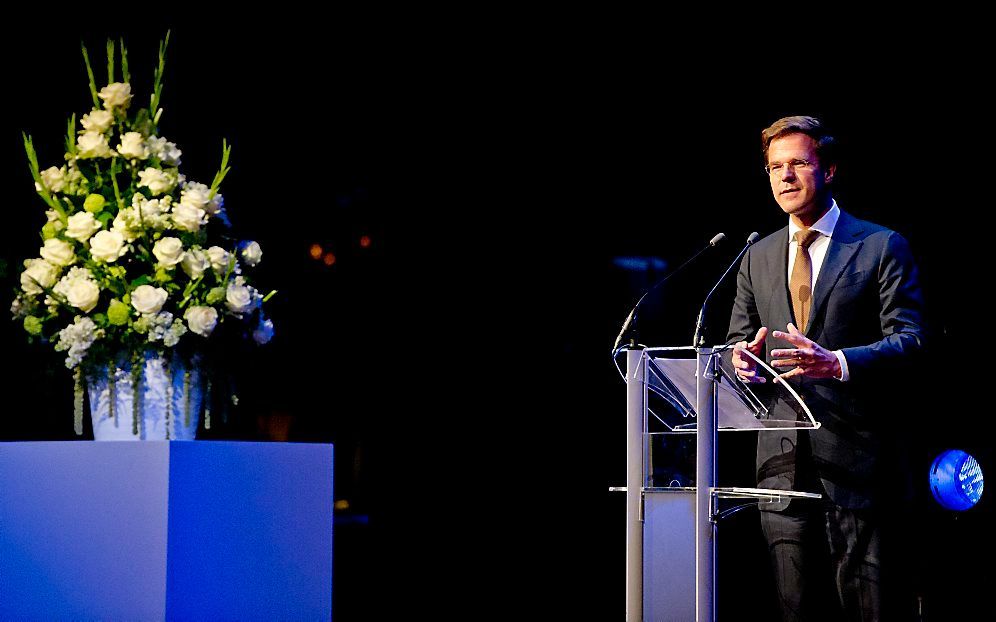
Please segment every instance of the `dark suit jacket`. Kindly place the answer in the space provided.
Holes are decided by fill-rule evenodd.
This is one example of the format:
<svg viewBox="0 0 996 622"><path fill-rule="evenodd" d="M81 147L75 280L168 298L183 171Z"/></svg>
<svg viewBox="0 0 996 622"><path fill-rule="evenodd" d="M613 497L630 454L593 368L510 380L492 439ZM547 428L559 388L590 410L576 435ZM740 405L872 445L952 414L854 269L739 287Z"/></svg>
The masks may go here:
<svg viewBox="0 0 996 622"><path fill-rule="evenodd" d="M832 379L799 379L791 381L823 427L812 431L771 431L759 433L757 462L759 487L795 490L797 434L809 434L813 467L830 498L838 505L850 508L871 507L877 496L885 465L881 455L883 436L895 427L910 424L895 407L890 408L890 393L906 390L896 382L913 380L901 373L923 347L923 302L915 265L908 244L898 233L841 212L819 273L805 335L828 350L843 350L851 377L847 383ZM785 331L789 322L795 323L787 285L788 259L788 226L755 243L741 263L728 341L752 340L759 327ZM769 363L771 349L792 347L786 342L772 338L770 331L764 347Z"/></svg>

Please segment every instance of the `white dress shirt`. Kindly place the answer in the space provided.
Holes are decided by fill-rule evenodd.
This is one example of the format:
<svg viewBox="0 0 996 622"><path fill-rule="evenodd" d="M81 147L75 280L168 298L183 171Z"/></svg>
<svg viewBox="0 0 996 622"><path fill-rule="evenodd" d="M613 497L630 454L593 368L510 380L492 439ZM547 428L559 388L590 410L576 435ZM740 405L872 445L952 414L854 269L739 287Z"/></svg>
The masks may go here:
<svg viewBox="0 0 996 622"><path fill-rule="evenodd" d="M818 231L821 235L816 238L807 249L811 258L812 274L811 292L815 290L821 267L825 258L833 231L840 215L840 210L834 199L831 208L815 223L809 228L814 231ZM795 234L802 229L790 219L789 226L788 282L791 282L792 272L798 247ZM842 375L838 380L845 381L849 380L849 374L846 359L840 350L833 351L840 363Z"/></svg>

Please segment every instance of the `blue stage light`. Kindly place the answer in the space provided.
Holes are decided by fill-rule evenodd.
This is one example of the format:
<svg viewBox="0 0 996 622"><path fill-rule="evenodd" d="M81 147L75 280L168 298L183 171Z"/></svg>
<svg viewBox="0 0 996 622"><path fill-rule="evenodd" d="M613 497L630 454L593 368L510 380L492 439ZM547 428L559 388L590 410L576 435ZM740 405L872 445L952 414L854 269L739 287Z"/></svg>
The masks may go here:
<svg viewBox="0 0 996 622"><path fill-rule="evenodd" d="M935 499L946 509L964 511L974 506L979 500L983 492L983 475L982 470L976 459L962 450L946 450L935 459L930 470L930 486Z"/></svg>

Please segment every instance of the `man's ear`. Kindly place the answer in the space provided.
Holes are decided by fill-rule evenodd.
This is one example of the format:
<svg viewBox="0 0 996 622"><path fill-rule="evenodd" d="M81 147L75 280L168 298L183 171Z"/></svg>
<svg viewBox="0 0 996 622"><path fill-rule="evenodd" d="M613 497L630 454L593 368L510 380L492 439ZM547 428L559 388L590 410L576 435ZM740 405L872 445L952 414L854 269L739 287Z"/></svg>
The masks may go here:
<svg viewBox="0 0 996 622"><path fill-rule="evenodd" d="M833 179L836 172L836 164L831 164L827 169L824 174L826 183L832 183Z"/></svg>

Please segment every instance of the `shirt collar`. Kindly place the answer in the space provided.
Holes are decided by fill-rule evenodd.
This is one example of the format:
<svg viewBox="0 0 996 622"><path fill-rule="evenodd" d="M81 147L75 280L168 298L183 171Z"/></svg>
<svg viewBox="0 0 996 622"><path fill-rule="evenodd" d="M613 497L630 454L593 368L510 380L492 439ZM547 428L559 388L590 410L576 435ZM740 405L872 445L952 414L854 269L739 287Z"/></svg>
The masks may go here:
<svg viewBox="0 0 996 622"><path fill-rule="evenodd" d="M832 237L832 233L839 218L840 214L840 210L835 200L832 199L832 204L830 209L815 223L810 228L828 237ZM795 240L795 233L803 228L797 226L790 218L789 227L789 239L790 243Z"/></svg>

